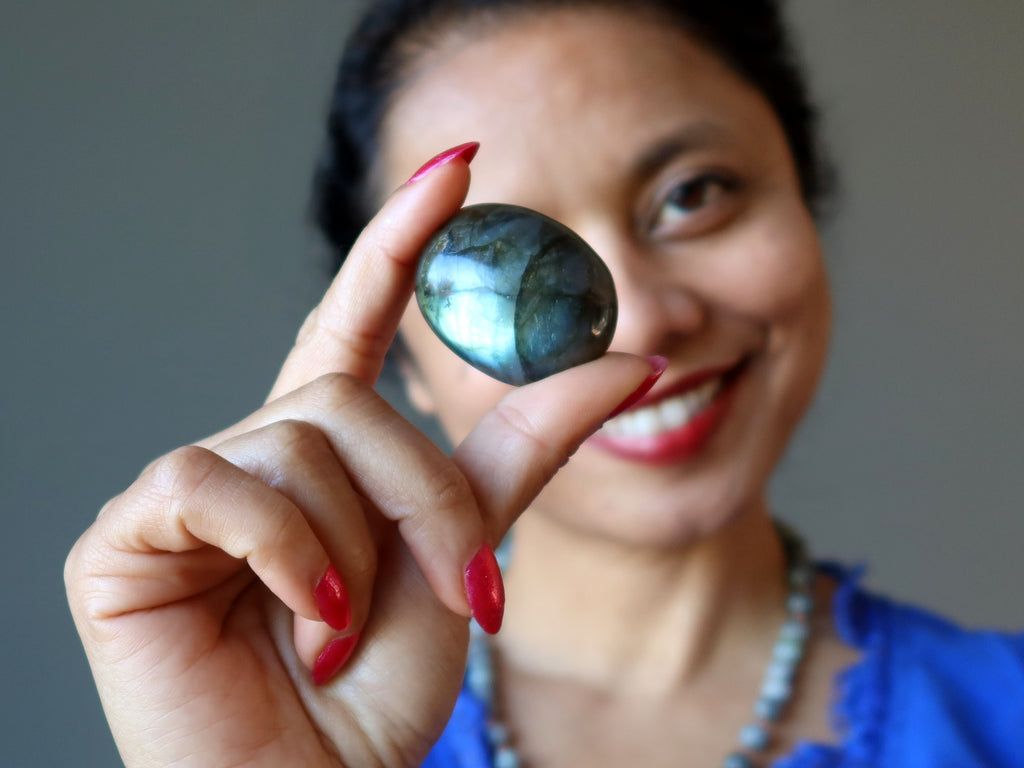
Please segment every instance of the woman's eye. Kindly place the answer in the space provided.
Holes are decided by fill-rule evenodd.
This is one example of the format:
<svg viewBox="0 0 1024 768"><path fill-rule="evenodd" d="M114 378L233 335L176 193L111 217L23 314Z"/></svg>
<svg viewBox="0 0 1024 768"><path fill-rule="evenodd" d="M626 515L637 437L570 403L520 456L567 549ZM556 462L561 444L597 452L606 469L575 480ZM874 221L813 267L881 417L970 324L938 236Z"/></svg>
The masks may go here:
<svg viewBox="0 0 1024 768"><path fill-rule="evenodd" d="M656 231L693 218L707 209L714 209L732 191L735 185L729 180L715 174L706 174L679 184L672 189L664 199L654 218L652 229Z"/></svg>

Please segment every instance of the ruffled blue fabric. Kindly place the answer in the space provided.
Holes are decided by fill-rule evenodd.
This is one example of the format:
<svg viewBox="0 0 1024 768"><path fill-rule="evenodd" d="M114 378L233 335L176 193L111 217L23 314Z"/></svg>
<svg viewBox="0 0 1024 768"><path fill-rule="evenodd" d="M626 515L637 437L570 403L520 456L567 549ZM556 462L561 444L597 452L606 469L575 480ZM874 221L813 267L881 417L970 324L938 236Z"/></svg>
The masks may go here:
<svg viewBox="0 0 1024 768"><path fill-rule="evenodd" d="M859 587L864 573L864 567L845 570L835 564L821 564L819 569L837 580L838 586L833 598L833 620L839 638L848 645L861 651L861 659L837 676L832 714L833 731L840 736L838 745L825 745L806 742L799 743L791 755L775 762L772 768L875 768L881 765L882 746L888 715L890 674L887 666L888 658L886 615L880 609L883 600L868 595Z"/></svg>
<svg viewBox="0 0 1024 768"><path fill-rule="evenodd" d="M832 607L837 634L847 644L862 653L858 661L838 676L832 715L837 744L799 743L790 755L773 763L775 768L1024 768L1024 635L964 629L930 613L868 593L860 585L864 569L847 569L835 564L821 564L820 569L840 583ZM464 688L447 728L424 765L428 768L492 768L485 731L487 714L485 706Z"/></svg>

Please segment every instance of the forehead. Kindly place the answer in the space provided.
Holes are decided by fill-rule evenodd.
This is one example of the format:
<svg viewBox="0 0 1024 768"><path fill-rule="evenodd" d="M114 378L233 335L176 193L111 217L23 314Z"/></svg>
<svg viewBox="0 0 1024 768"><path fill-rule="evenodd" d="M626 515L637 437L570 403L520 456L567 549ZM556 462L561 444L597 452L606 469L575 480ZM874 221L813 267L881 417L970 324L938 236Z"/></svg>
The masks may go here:
<svg viewBox="0 0 1024 768"><path fill-rule="evenodd" d="M437 38L436 45L416 57L405 81L395 95L382 131L382 167L391 182L443 147L469 140L480 140L485 148L474 167L481 170L500 161L509 169L511 160L536 167L551 163L551 153L557 152L559 165L572 165L582 173L597 162L616 163L696 122L713 129L705 132L725 137L747 131L770 110L760 95L715 55L686 35L682 29L653 16L615 8L581 7L525 13L451 29Z"/></svg>

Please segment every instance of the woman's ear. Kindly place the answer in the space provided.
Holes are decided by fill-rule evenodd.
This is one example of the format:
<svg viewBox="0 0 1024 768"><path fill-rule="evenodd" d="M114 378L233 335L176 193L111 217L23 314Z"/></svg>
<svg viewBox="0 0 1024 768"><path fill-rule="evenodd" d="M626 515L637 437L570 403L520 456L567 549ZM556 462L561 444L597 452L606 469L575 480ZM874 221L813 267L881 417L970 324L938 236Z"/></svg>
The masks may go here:
<svg viewBox="0 0 1024 768"><path fill-rule="evenodd" d="M406 397L415 410L426 416L436 416L437 409L433 396L422 375L421 371L408 353L403 351L403 353L396 355L396 363L403 382Z"/></svg>

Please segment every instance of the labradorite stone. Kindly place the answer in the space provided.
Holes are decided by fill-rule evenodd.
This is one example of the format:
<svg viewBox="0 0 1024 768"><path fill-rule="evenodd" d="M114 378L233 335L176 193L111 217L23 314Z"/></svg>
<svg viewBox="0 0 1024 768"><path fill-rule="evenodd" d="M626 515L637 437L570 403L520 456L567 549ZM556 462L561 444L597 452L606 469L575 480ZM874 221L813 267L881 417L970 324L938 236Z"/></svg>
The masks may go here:
<svg viewBox="0 0 1024 768"><path fill-rule="evenodd" d="M609 346L616 325L617 305L613 281L607 268L594 251L567 226L528 208L501 204L482 204L466 207L443 225L426 244L416 277L416 296L426 321L445 344L471 365L501 381L516 385L534 381L601 356Z"/></svg>

